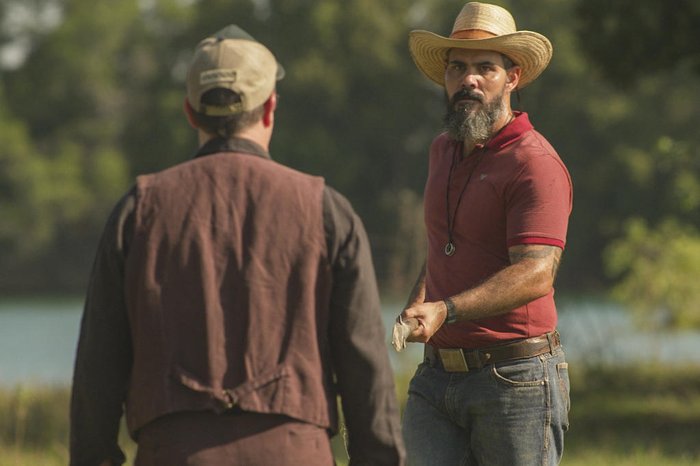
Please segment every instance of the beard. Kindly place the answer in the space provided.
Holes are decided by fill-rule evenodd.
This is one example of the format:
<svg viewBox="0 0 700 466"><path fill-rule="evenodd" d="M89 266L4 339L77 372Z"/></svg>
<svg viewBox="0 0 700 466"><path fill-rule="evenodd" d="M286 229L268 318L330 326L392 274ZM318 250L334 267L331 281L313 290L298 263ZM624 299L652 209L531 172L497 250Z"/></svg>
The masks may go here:
<svg viewBox="0 0 700 466"><path fill-rule="evenodd" d="M454 94L451 99L447 97L447 109L444 119L444 128L453 140L466 142L472 144L484 143L492 137L494 125L504 112L503 93L494 97L490 102L484 103L484 98L470 89L462 89ZM465 98L470 100L457 106L457 102Z"/></svg>

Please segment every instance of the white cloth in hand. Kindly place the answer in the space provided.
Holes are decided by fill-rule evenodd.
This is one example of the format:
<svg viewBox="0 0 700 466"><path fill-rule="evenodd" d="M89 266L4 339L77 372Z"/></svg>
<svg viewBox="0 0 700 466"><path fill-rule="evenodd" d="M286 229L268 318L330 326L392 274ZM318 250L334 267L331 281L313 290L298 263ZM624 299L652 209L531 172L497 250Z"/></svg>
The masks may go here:
<svg viewBox="0 0 700 466"><path fill-rule="evenodd" d="M399 316L393 327L392 336L392 344L397 352L401 352L406 346L406 338L410 335L412 328Z"/></svg>

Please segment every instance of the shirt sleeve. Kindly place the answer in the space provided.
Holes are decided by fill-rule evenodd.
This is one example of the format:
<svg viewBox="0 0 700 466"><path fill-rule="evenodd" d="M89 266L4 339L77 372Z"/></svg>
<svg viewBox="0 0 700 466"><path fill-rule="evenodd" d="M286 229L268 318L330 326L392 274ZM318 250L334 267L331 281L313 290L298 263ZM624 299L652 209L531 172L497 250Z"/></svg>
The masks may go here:
<svg viewBox="0 0 700 466"><path fill-rule="evenodd" d="M544 244L557 246L563 249L565 245L569 216L572 206L572 184L567 170L559 160L549 155L539 155L530 157L514 181L507 203L507 247L524 244Z"/></svg>
<svg viewBox="0 0 700 466"><path fill-rule="evenodd" d="M326 188L324 195L324 221L333 276L330 316L330 340L333 363L348 434L348 449L351 465L398 465L404 463L405 454L400 432L400 423L392 370L390 365L384 327L381 318L380 303L368 239L361 221L345 198L330 188Z"/></svg>
<svg viewBox="0 0 700 466"><path fill-rule="evenodd" d="M108 220L99 243L89 283L82 319L73 377L70 416L70 466L96 466L108 458L115 465L122 464L126 459L117 442L132 360L131 341L124 297L124 263L133 224L134 196L132 191L118 203Z"/></svg>

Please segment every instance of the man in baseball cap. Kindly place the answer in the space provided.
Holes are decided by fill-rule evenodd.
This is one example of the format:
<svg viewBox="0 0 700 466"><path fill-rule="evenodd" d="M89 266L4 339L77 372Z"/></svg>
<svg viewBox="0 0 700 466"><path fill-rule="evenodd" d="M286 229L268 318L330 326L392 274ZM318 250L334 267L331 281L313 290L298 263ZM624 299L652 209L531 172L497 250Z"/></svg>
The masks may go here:
<svg viewBox="0 0 700 466"><path fill-rule="evenodd" d="M285 71L269 50L237 25L230 25L200 42L197 47L187 75L187 100L193 110L199 113L210 116L225 116L254 110L268 100L275 88L276 82L284 77ZM205 104L200 100L207 91L218 88L231 90L240 97L238 104L220 107Z"/></svg>
<svg viewBox="0 0 700 466"><path fill-rule="evenodd" d="M391 368L389 363L369 245L362 223L346 199L317 178L275 163L268 153L277 103L276 84L285 74L272 53L239 27L231 25L198 43L188 74L185 112L199 136L200 147L193 159L155 174L141 176L114 209L99 246L87 296L75 366L71 411L71 466L121 465L125 458L116 441L123 405L129 432L138 444L136 466L331 465L334 461L329 439L338 429L337 394L341 398L348 434L348 450L352 464L403 465L404 456Z"/></svg>
<svg viewBox="0 0 700 466"><path fill-rule="evenodd" d="M559 337L553 285L565 242L568 220L572 205L572 184L566 168L553 147L533 127L526 113L511 109L511 94L533 82L547 66L553 53L550 41L540 33L517 30L512 14L499 6L474 2L464 5L448 38L426 31L411 31L408 44L416 66L426 77L444 88L447 98L445 129L431 144L424 204L428 245L426 262L398 320L395 335L407 336L408 341L424 343L425 358L411 382L403 422L409 465L457 465L519 466L557 464L562 456L564 431L568 428L569 377Z"/></svg>

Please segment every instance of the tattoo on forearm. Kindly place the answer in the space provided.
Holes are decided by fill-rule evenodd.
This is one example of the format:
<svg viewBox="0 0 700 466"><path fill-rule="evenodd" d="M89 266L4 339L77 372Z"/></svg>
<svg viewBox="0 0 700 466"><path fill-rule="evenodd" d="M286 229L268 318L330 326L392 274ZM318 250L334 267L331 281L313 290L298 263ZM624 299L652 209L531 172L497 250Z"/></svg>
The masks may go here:
<svg viewBox="0 0 700 466"><path fill-rule="evenodd" d="M535 249L529 248L523 250L509 251L511 263L514 264L526 259L547 259L551 257L551 272L552 278L554 278L558 270L561 259L561 254L562 252L560 248L552 246L543 246Z"/></svg>
<svg viewBox="0 0 700 466"><path fill-rule="evenodd" d="M553 248L548 247L543 249L529 250L524 251L520 252L510 252L510 259L513 264L521 261L525 259L541 259L549 256L553 254Z"/></svg>

